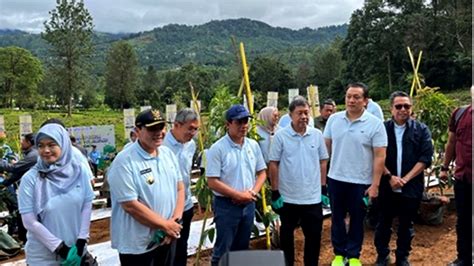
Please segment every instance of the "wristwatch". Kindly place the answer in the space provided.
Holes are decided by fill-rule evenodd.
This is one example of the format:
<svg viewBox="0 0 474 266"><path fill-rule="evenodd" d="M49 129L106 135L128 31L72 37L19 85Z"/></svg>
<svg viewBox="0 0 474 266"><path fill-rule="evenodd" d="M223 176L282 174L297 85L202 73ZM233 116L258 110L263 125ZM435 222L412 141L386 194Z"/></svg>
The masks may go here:
<svg viewBox="0 0 474 266"><path fill-rule="evenodd" d="M440 171L449 171L449 167L442 165L440 169L442 170Z"/></svg>

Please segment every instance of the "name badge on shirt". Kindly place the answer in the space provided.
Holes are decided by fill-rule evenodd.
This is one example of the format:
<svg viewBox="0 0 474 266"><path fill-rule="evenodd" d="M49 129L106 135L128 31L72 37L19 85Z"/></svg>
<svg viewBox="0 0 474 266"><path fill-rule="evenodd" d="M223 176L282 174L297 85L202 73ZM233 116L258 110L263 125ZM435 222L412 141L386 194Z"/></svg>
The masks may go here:
<svg viewBox="0 0 474 266"><path fill-rule="evenodd" d="M146 177L146 182L150 185L154 183L155 181L155 180L153 176L150 176ZM152 172L151 168L147 168L147 169L140 170L140 174L143 175L147 174Z"/></svg>
<svg viewBox="0 0 474 266"><path fill-rule="evenodd" d="M146 168L148 169L140 170L140 174L142 175L152 172L151 168Z"/></svg>

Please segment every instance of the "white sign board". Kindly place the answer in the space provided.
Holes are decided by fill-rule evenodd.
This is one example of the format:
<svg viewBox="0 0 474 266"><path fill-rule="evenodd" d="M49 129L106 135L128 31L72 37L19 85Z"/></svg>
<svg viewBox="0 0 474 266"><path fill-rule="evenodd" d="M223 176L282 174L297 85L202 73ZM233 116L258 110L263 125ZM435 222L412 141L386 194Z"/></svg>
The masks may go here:
<svg viewBox="0 0 474 266"><path fill-rule="evenodd" d="M25 135L33 132L32 127L32 119L31 115L20 115L19 118L19 125L20 135L21 137L25 136Z"/></svg>
<svg viewBox="0 0 474 266"><path fill-rule="evenodd" d="M4 132L5 130L4 120L4 116L2 115L0 115L0 132Z"/></svg>
<svg viewBox="0 0 474 266"><path fill-rule="evenodd" d="M297 88L293 88L295 89L290 89L288 90L288 94L289 104L290 104L294 97L298 96L299 94L299 89Z"/></svg>
<svg viewBox="0 0 474 266"><path fill-rule="evenodd" d="M101 125L99 126L94 126L72 127L67 129L70 135L76 137L77 142L85 148L90 152L92 150L91 146L96 145L98 151L102 152L104 147L108 145L115 147L115 133L113 125Z"/></svg>
<svg viewBox="0 0 474 266"><path fill-rule="evenodd" d="M140 108L140 112L150 109L152 109L152 106L141 106Z"/></svg>
<svg viewBox="0 0 474 266"><path fill-rule="evenodd" d="M166 120L172 123L174 122L177 112L177 105L175 104L169 104L171 105L166 105Z"/></svg>
<svg viewBox="0 0 474 266"><path fill-rule="evenodd" d="M123 109L124 119L125 137L126 139L129 138L130 134L134 127L135 115L135 109L133 108L129 108L131 109Z"/></svg>
<svg viewBox="0 0 474 266"><path fill-rule="evenodd" d="M273 107L278 108L278 92L269 91L268 93L267 91L267 107Z"/></svg>

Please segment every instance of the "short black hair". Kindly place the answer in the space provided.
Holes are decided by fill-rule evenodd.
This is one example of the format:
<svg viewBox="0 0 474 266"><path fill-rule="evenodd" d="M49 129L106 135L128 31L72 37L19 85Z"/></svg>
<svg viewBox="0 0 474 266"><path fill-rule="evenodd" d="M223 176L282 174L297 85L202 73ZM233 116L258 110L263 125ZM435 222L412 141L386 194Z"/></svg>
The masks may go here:
<svg viewBox="0 0 474 266"><path fill-rule="evenodd" d="M76 137L71 135L70 134L70 139L72 143L76 143Z"/></svg>
<svg viewBox="0 0 474 266"><path fill-rule="evenodd" d="M349 83L346 88L346 91L345 91L347 94L347 90L352 87L357 88L362 88L363 90L363 97L367 99L368 97L369 99L369 94L368 87L365 83L359 82L355 82L353 83Z"/></svg>
<svg viewBox="0 0 474 266"><path fill-rule="evenodd" d="M64 128L66 129L66 126L65 125L60 119L56 118L51 118L49 119L48 119L42 123L40 127L42 127L48 124L58 124Z"/></svg>
<svg viewBox="0 0 474 266"><path fill-rule="evenodd" d="M292 112L296 109L297 106L308 106L309 108L309 104L307 100L302 96L296 96L292 101L289 106L289 111Z"/></svg>
<svg viewBox="0 0 474 266"><path fill-rule="evenodd" d="M389 97L391 107L392 106L394 102L394 99L397 97L406 97L410 99L410 103L411 102L411 98L406 92L400 91L396 91L392 93L391 94Z"/></svg>
<svg viewBox="0 0 474 266"><path fill-rule="evenodd" d="M324 100L322 105L320 105L320 107L321 111L324 107L324 105L330 105L334 107L336 106L336 104L334 100L330 98Z"/></svg>
<svg viewBox="0 0 474 266"><path fill-rule="evenodd" d="M24 139L30 143L30 144L34 146L35 143L34 138L35 140L35 135L33 133L29 133L25 135L24 134Z"/></svg>

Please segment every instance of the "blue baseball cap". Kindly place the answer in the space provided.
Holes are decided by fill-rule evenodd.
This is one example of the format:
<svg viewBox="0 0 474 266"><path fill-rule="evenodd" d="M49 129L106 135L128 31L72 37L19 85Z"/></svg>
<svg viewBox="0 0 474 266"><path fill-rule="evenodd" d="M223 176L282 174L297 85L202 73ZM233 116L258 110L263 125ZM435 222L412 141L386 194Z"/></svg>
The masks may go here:
<svg viewBox="0 0 474 266"><path fill-rule="evenodd" d="M226 120L229 121L234 120L238 120L244 118L250 118L252 117L245 107L244 106L240 104L237 104L232 106L227 110L226 115Z"/></svg>

